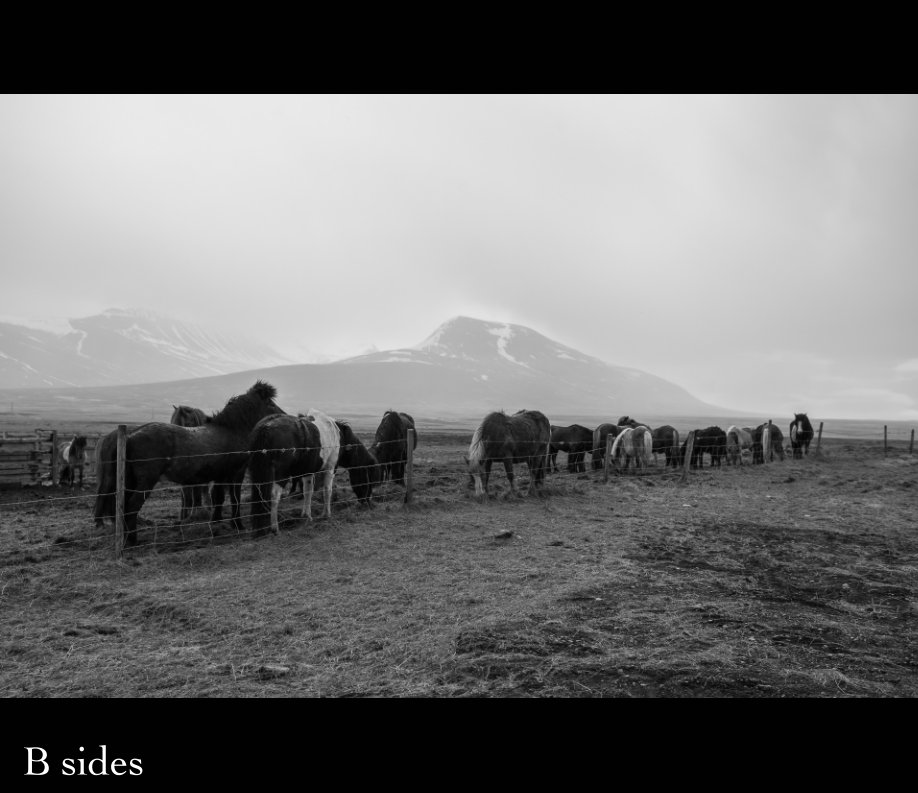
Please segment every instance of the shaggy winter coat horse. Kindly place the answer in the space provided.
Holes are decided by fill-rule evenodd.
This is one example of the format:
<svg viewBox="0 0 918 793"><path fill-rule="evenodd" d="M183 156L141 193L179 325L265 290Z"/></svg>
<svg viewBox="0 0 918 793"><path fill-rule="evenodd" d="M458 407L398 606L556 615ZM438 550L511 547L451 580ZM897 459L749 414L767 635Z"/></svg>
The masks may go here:
<svg viewBox="0 0 918 793"><path fill-rule="evenodd" d="M147 497L162 477L180 485L201 485L213 482L213 522L221 520L225 486L229 488L231 498L233 527L240 531L239 500L241 486L249 456L248 438L255 425L265 416L285 413L275 402L276 388L260 379L244 394L231 398L224 408L198 427L183 427L170 423L152 422L141 425L127 435L126 443L125 478L125 542L128 547L137 543L137 517ZM100 454L99 486L96 499L95 514L97 525L106 517L115 519L116 444L109 434Z"/></svg>
<svg viewBox="0 0 918 793"><path fill-rule="evenodd" d="M807 414L795 414L794 419L791 423L789 434L792 450L793 459L802 459L804 455L808 455L809 446L815 434L812 424L808 418Z"/></svg>
<svg viewBox="0 0 918 793"><path fill-rule="evenodd" d="M394 481L405 487L405 471L408 455L408 429L415 430L415 423L413 417L406 413L387 410L384 415L376 431L374 442L369 451L380 464L382 479ZM412 451L417 447L417 431L413 434Z"/></svg>
<svg viewBox="0 0 918 793"><path fill-rule="evenodd" d="M179 426L190 427L201 426L208 420L204 410L185 405L173 405L174 410L169 422ZM203 495L209 490L207 485L181 487L181 498L180 519L184 520L203 504Z"/></svg>
<svg viewBox="0 0 918 793"><path fill-rule="evenodd" d="M352 489L360 502L369 503L373 486L381 479L378 463L345 422L336 420L315 409L302 416L277 415L264 418L254 428L249 439L250 460L248 470L251 483L251 512L253 528L258 535L264 533L269 523L275 534L279 532L278 506L288 480L302 478L304 486L304 499L300 516L312 522L311 508L315 477L320 476L323 493L324 517L330 518L335 471L338 465L348 469Z"/></svg>
<svg viewBox="0 0 918 793"><path fill-rule="evenodd" d="M593 433L593 437L591 453L592 457L592 466L594 470L599 470L603 468L606 448L607 444L607 437L611 434L613 439L619 434L620 428L617 424L604 423L597 426Z"/></svg>
<svg viewBox="0 0 918 793"><path fill-rule="evenodd" d="M585 472L586 468L584 460L585 454L591 451L593 444L593 432L582 425L576 424L564 427L551 426L551 433L549 457L550 470L553 472L558 470L556 459L558 451L564 451L567 455L567 469L569 473Z"/></svg>
<svg viewBox="0 0 918 793"><path fill-rule="evenodd" d="M550 421L539 411L522 410L509 417L503 411L493 412L487 415L474 433L468 454L468 468L475 485L476 496L488 496L488 483L492 464L496 461L503 463L513 493L518 494L513 471L513 464L526 463L530 474L530 494L538 493L543 485L551 434Z"/></svg>

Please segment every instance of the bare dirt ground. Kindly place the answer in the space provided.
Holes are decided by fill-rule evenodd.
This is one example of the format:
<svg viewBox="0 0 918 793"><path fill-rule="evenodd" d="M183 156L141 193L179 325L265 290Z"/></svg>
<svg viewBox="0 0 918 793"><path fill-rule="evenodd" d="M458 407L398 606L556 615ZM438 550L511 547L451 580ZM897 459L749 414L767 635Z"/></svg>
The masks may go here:
<svg viewBox="0 0 918 793"><path fill-rule="evenodd" d="M300 521L300 501L284 500L282 533L258 539L201 521L177 527L179 493L159 490L140 514L140 547L115 560L110 529L97 530L91 519L93 489L40 488L0 491L0 695L7 697L443 696L684 697L908 697L918 696L918 456L865 441L823 441L823 455L762 465L675 473L614 476L605 484L601 473L551 475L544 498L511 496L502 469L492 475L492 499L479 504L468 490L462 460L471 432L421 430L415 463L416 501L405 507L396 486L386 486L372 509L357 508L343 475L331 520Z"/></svg>

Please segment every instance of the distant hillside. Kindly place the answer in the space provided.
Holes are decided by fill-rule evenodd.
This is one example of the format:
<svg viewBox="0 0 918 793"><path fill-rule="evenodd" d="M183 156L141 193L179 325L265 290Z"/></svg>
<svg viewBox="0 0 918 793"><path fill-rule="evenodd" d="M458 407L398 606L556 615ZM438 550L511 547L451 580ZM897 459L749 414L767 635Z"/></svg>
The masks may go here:
<svg viewBox="0 0 918 793"><path fill-rule="evenodd" d="M677 385L640 370L616 366L584 354L522 326L457 317L441 325L434 333L415 347L368 354L332 363L263 367L225 375L139 385L98 388L0 391L0 404L12 402L25 408L84 410L92 413L133 410L141 418L181 402L211 411L221 408L230 396L244 391L257 379L266 379L278 388L280 405L291 412L317 407L335 415L379 415L389 407L428 417L477 416L496 409L515 410L534 407L549 414L603 416L614 419L621 415L723 415L732 412L702 402Z"/></svg>
<svg viewBox="0 0 918 793"><path fill-rule="evenodd" d="M247 340L214 333L199 326L144 311L111 309L96 316L66 320L55 327L49 323L7 320L0 319L0 388L118 385L167 381L228 373L269 365L285 364L290 361L267 347Z"/></svg>

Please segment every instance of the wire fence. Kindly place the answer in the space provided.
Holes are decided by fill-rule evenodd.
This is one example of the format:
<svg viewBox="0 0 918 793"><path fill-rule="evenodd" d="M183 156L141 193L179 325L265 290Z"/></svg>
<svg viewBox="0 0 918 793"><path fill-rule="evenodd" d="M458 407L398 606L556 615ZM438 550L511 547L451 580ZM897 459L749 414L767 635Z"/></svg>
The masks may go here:
<svg viewBox="0 0 918 793"><path fill-rule="evenodd" d="M67 552L77 548L105 556L120 555L122 541L107 523L87 532L95 508L97 472L91 468L82 488L68 494L26 488L20 491L22 497L0 503L0 524L19 541L20 554ZM218 542L254 534L250 518L253 483L247 473L242 482L210 482L207 499L184 520L177 515L185 486L161 480L146 495L142 510L137 514L137 527L144 538L134 548L153 547L159 551ZM612 438L603 452L593 448L580 458L565 452L557 471L550 470L546 459L545 488L548 494L572 494L621 476L665 478L675 481L685 481L690 469L692 433L687 434L685 458L675 467L666 464L666 449L657 449L656 460L647 466L620 468L611 459ZM406 450L406 468L404 482L386 481L374 488L370 504L400 505L415 500L430 503L442 502L445 495L460 490L474 496L474 483L466 462L458 456L445 464L415 466L411 444L402 440L378 443L378 449L390 443ZM361 504L350 488L351 473L375 467L368 465L336 470L333 487L333 509L338 515L358 508ZM35 461L31 453L50 456L48 446L57 434L47 430L42 434L2 437L2 442L29 446L28 472L31 478ZM910 455L914 450L914 430L905 437L893 437L884 428L883 447L886 454L895 442L903 452L906 439ZM211 519L214 487L224 489L223 520L217 524ZM164 457L147 457L125 462L171 462L217 456L213 453ZM288 512L303 496L294 493L292 484L287 483L281 500ZM495 460L491 472L491 487L506 487L502 464ZM312 503L307 508L314 517L321 513L322 490L317 481ZM233 525L232 487L240 487L239 522ZM518 469L517 480L522 490L531 485L531 476L525 466ZM90 445L86 463L95 459L95 447L105 434L99 433ZM713 460L707 448L702 453L702 467L710 471ZM289 447L278 451L299 453L316 447ZM47 482L53 473L50 469L39 473L39 482ZM745 463L753 462L748 448L740 459ZM136 492L122 485L124 499ZM704 454L710 457L705 466Z"/></svg>

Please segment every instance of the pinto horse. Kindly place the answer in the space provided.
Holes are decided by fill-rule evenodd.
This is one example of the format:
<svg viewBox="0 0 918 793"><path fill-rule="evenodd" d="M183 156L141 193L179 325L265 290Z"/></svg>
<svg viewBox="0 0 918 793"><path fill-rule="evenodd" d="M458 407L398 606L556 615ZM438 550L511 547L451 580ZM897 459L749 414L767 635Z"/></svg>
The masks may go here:
<svg viewBox="0 0 918 793"><path fill-rule="evenodd" d="M82 488L83 484L84 467L86 462L86 456L87 436L77 434L68 442L59 443L57 448L58 458L61 467L59 480L62 485L66 479L71 489L74 485L75 472L79 470L79 487Z"/></svg>
<svg viewBox="0 0 918 793"><path fill-rule="evenodd" d="M747 449L751 450L753 445L753 436L754 430L747 428L741 428L735 425L730 425L727 430L726 451L726 459L729 464L738 465L742 466L742 451Z"/></svg>
<svg viewBox="0 0 918 793"><path fill-rule="evenodd" d="M380 472L383 480L387 479L398 483L405 487L405 471L408 455L408 429L415 430L415 423L413 417L406 413L387 410L384 415L376 431L374 442L369 450L381 467ZM412 451L417 447L417 435L416 430L413 435Z"/></svg>
<svg viewBox="0 0 918 793"><path fill-rule="evenodd" d="M224 408L207 419L204 425L197 427L184 427L169 423L153 422L142 424L128 434L126 441L125 478L126 492L124 512L126 545L133 546L137 541L137 517L146 499L157 483L163 477L179 485L201 485L214 482L212 522L221 521L225 486L229 487L232 509L232 523L238 532L242 530L239 505L241 485L249 458L249 435L259 420L266 416L285 413L274 401L277 392L274 386L259 379L245 394L232 397ZM97 525L106 517L115 518L116 457L115 443L107 438L100 457L99 483L95 511Z"/></svg>
<svg viewBox="0 0 918 793"><path fill-rule="evenodd" d="M592 466L594 470L599 470L603 468L607 441L607 437L611 434L613 439L618 435L621 429L618 425L610 423L601 423L593 432L593 437L591 453L592 459Z"/></svg>
<svg viewBox="0 0 918 793"><path fill-rule="evenodd" d="M339 465L348 469L352 489L361 503L369 504L373 486L380 481L380 469L376 460L346 422L336 420L317 410L311 410L303 416L271 415L258 422L249 437L252 523L256 534L266 533L269 522L274 534L279 533L278 507L286 482L292 479L303 479L304 496L301 517L313 521L311 506L315 476L321 475L324 500L324 517L330 518L335 471Z"/></svg>
<svg viewBox="0 0 918 793"><path fill-rule="evenodd" d="M762 464L766 461L765 452L768 448L783 461L785 457L783 442L783 434L777 425L764 423L756 427L753 433L753 442L752 446L753 464Z"/></svg>
<svg viewBox="0 0 918 793"><path fill-rule="evenodd" d="M185 405L173 405L173 412L169 422L179 426L190 427L201 426L207 421L207 416L203 410ZM182 497L181 502L180 519L184 520L202 505L203 495L208 489L206 485L182 487L181 493Z"/></svg>
<svg viewBox="0 0 918 793"><path fill-rule="evenodd" d="M648 467L652 452L653 444L651 431L644 425L638 425L635 427L625 426L615 438L611 452L613 461L617 470L626 471L631 463L634 463L635 470Z"/></svg>
<svg viewBox="0 0 918 793"><path fill-rule="evenodd" d="M513 493L519 495L514 478L513 467L514 463L527 463L530 475L530 494L537 494L543 486L551 433L550 421L539 411L521 410L509 417L502 411L492 412L485 417L473 435L468 456L468 468L475 485L476 496L488 496L488 483L493 461L502 461Z"/></svg>
<svg viewBox="0 0 918 793"><path fill-rule="evenodd" d="M802 459L804 455L808 455L809 446L815 434L812 425L806 413L797 413L790 425L789 435L792 449L792 454L794 459Z"/></svg>
<svg viewBox="0 0 918 793"><path fill-rule="evenodd" d="M567 469L569 473L586 472L584 459L586 453L591 452L593 445L593 431L577 423L566 427L556 426L551 427L549 458L549 471L558 471L556 459L558 451L564 451L567 455Z"/></svg>

